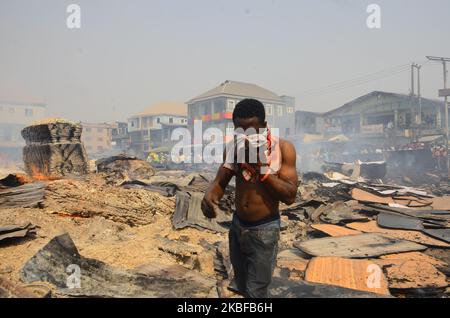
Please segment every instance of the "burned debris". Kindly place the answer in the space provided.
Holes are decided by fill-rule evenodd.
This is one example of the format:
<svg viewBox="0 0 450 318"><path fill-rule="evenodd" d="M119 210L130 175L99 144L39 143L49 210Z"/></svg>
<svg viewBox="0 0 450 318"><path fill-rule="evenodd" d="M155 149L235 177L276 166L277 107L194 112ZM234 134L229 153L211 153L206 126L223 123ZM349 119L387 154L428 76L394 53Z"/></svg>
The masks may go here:
<svg viewBox="0 0 450 318"><path fill-rule="evenodd" d="M23 160L25 164L25 169L27 173L35 178L44 178L42 179L57 178L68 174L83 175L87 173L87 162L85 150L81 140L82 126L78 124L63 120L58 119L39 123L26 127L22 131L22 135L26 142L26 145L23 150Z"/></svg>
<svg viewBox="0 0 450 318"><path fill-rule="evenodd" d="M175 229L180 229L189 226L201 229L206 229L217 232L225 233L228 229L220 224L231 222L231 216L224 212L215 219L214 220L206 218L201 210L201 202L203 198L203 193L199 192L195 193L183 192L178 192L176 199L176 208L172 218L172 223Z"/></svg>
<svg viewBox="0 0 450 318"><path fill-rule="evenodd" d="M130 271L114 268L98 260L85 258L80 255L74 243L67 233L54 238L26 263L21 271L22 280L27 283L40 282L48 282L56 287L56 293L66 296L79 297L198 297L215 297L215 281L207 278L194 271L190 271L180 265L165 266L155 263L142 266L134 271ZM70 281L67 277L67 270L84 274L78 276L79 280Z"/></svg>
<svg viewBox="0 0 450 318"><path fill-rule="evenodd" d="M28 224L20 225L4 225L0 226L0 244L3 244L8 242L13 241L27 237L32 237L36 235L36 226L32 225L31 223L26 223Z"/></svg>
<svg viewBox="0 0 450 318"><path fill-rule="evenodd" d="M34 208L37 214L44 213L51 222L72 221L71 235L59 235L39 241L41 245L20 269L21 281L15 285L45 282L53 287L51 297L241 297L233 289L233 271L229 257L227 231L234 208L233 186L229 188L221 204L222 214L215 220L206 219L200 209L200 203L211 176L190 172L148 171L140 175L118 172L120 165L115 165L116 171L89 173L82 178L64 177L44 182L42 204ZM361 178L354 180L347 176L328 171L327 173L307 173L299 185L297 202L290 207L282 205L280 210L283 225L275 277L269 291L271 297L337 297L448 296L449 250L448 234L450 221L450 206L446 206L447 196L439 197L422 188L383 183L371 179ZM121 267L116 255L115 267L108 264L109 256L96 252L84 258L83 251L95 251L95 243L89 243L93 236L78 249L70 236L80 239L77 228L92 219L101 224L103 219L118 225L122 230L116 234L124 244L147 244L153 248L150 258L136 262L139 266ZM67 288L67 267L71 264L78 264L84 272L80 290ZM11 177L1 182L3 190L13 186L20 187L25 177ZM368 268L380 274L380 281L371 287L365 284L371 273ZM126 259L129 252L123 246L118 253ZM20 226L5 235L20 234L23 230ZM162 226L152 234L150 228Z"/></svg>
<svg viewBox="0 0 450 318"><path fill-rule="evenodd" d="M0 297L239 297L233 282L234 274L230 259L227 234L235 209L234 185L229 185L219 205L220 213L214 221L206 218L201 210L201 201L214 176L212 170L186 168L179 170L156 169L146 161L124 154L97 160L94 169L88 172L78 125L63 121L28 126L23 133L28 139L24 152L24 162L28 175L12 174L0 180L0 257L7 262L0 265ZM403 183L387 174L385 162L355 162L351 164L328 164L325 171L300 174L296 202L289 206L281 204L281 238L274 278L269 290L270 297L386 297L449 296L448 279L450 272L450 193L433 183ZM83 272L78 285L68 279L78 268Z"/></svg>
<svg viewBox="0 0 450 318"><path fill-rule="evenodd" d="M45 184L41 182L30 182L26 179L19 176L14 175L10 175L4 179L0 180L0 207L4 208L25 207L37 207L43 204L44 198L44 194Z"/></svg>
<svg viewBox="0 0 450 318"><path fill-rule="evenodd" d="M154 175L155 171L149 163L143 160L137 158L124 155L115 156L96 160L96 168L97 172L103 173L108 183L115 184L119 184L130 181L139 181L144 182Z"/></svg>
<svg viewBox="0 0 450 318"><path fill-rule="evenodd" d="M25 284L17 284L5 278L0 277L0 298L47 298L51 297L51 286L47 285L43 283Z"/></svg>

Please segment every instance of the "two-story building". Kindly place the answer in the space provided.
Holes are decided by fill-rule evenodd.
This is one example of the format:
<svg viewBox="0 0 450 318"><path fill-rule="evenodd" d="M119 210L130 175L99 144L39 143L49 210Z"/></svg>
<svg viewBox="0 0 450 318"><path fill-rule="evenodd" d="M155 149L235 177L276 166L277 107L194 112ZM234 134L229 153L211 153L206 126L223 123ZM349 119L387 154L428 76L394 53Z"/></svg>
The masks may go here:
<svg viewBox="0 0 450 318"><path fill-rule="evenodd" d="M372 138L409 139L419 134L422 136L439 134L445 125L443 113L444 111L444 105L441 101L426 98L422 98L420 107L418 98L410 95L375 91L358 98L338 108L323 114L324 122L324 134L343 134L351 136L358 136L361 138Z"/></svg>
<svg viewBox="0 0 450 318"><path fill-rule="evenodd" d="M444 104L438 100L423 98L420 104L418 98L410 95L375 91L358 98L330 111L323 113L296 111L296 135L301 136L307 134L323 135L324 139L338 135L344 135L354 139L374 139L404 142L409 142L413 137L436 135L442 133L442 129L445 125L444 118Z"/></svg>
<svg viewBox="0 0 450 318"><path fill-rule="evenodd" d="M41 103L12 102L4 101L0 101L0 151L4 156L8 156L12 160L20 160L22 155L22 147L26 144L21 135L21 130L34 122L45 118L46 105Z"/></svg>
<svg viewBox="0 0 450 318"><path fill-rule="evenodd" d="M128 121L128 132L130 136L130 150L139 157L145 157L149 150L163 146L170 147L173 143L171 140L171 135L174 129L187 126L187 108L186 104L174 102L161 102L151 106L140 113L129 118Z"/></svg>
<svg viewBox="0 0 450 318"><path fill-rule="evenodd" d="M113 149L118 151L122 153L126 152L130 145L130 138L128 132L128 123L126 122L115 122L114 127L111 132L112 138L112 145Z"/></svg>
<svg viewBox="0 0 450 318"><path fill-rule="evenodd" d="M232 81L226 81L218 86L188 101L188 124L191 130L195 120L201 120L203 131L211 127L219 128L225 136L227 129L233 129L232 115L235 105L240 101L247 98L252 98L260 101L264 104L266 112L266 119L270 127L279 128L280 137L284 137L293 133L295 128L295 98L288 96L279 96L271 91L254 84Z"/></svg>
<svg viewBox="0 0 450 318"><path fill-rule="evenodd" d="M117 128L117 124L99 123L91 123L81 122L83 130L82 132L81 139L85 147L88 156L93 157L97 157L103 154L107 154L111 151L113 147L112 136L112 131Z"/></svg>

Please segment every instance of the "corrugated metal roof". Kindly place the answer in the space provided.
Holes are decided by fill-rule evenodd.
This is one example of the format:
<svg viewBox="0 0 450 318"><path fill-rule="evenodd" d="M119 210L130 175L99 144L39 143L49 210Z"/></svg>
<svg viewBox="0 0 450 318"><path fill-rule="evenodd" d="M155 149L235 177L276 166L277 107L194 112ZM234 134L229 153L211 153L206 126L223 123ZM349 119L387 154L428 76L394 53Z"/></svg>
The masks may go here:
<svg viewBox="0 0 450 318"><path fill-rule="evenodd" d="M264 100L282 103L282 99L278 95L273 92L254 84L227 80L218 86L192 99L187 103L190 103L206 99L213 97L225 96L248 97Z"/></svg>
<svg viewBox="0 0 450 318"><path fill-rule="evenodd" d="M309 263L305 275L305 280L309 282L338 286L351 289L370 292L383 295L390 295L387 285L387 280L379 266L368 260L355 260L336 257L314 257ZM380 270L377 276L378 280L373 282L373 285L368 283L372 281L371 276L376 267L372 270L370 268L375 265Z"/></svg>
<svg viewBox="0 0 450 318"><path fill-rule="evenodd" d="M164 115L162 114L172 115L187 116L187 105L183 103L175 102L169 102L165 101L167 102L161 102L154 104L143 111L132 117L150 115L148 116L155 115Z"/></svg>
<svg viewBox="0 0 450 318"><path fill-rule="evenodd" d="M411 98L410 95L397 93L393 93L380 91L375 91L359 97L339 107L324 113L323 115L327 116L336 113L346 113L351 111L353 105L360 103L364 100L371 97L376 96L388 96L408 100ZM443 106L443 102L440 101L422 97L422 102L428 102L437 106Z"/></svg>

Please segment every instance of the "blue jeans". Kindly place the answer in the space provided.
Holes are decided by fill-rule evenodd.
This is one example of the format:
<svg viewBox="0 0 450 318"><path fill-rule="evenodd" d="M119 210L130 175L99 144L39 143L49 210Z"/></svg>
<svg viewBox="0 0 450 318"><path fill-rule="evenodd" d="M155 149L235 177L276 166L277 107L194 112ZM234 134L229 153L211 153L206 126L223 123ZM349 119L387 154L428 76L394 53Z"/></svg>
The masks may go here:
<svg viewBox="0 0 450 318"><path fill-rule="evenodd" d="M278 248L278 243L280 236L280 221L279 217L262 224L255 226L249 226L240 221L235 214L229 233L229 241L230 257L234 272L234 287L236 291L249 298L267 298L268 294L268 288L271 282L276 263Z"/></svg>

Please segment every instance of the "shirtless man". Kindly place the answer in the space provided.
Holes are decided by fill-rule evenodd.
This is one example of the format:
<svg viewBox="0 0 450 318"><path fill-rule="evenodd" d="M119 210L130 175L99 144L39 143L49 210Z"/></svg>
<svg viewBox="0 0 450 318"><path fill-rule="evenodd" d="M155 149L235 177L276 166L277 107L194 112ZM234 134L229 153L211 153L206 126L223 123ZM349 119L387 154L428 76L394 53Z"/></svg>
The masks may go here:
<svg viewBox="0 0 450 318"><path fill-rule="evenodd" d="M250 157L247 153L244 159L248 162L243 164L234 157L235 162L226 161L219 169L215 179L206 192L202 204L202 209L205 216L214 219L219 211L218 203L223 196L225 189L232 177L236 176L236 211L229 234L229 241L230 255L235 275L234 289L246 297L255 298L266 298L268 294L268 287L271 282L276 261L280 231L279 201L289 205L293 204L296 198L298 178L296 170L296 152L294 147L290 142L277 138L279 164L275 171L267 166L271 160L262 160L258 154L256 163L248 163ZM265 109L262 103L253 99L245 99L236 105L233 115L234 128L245 131L252 129L257 132L268 131L267 123L265 119ZM248 153L249 145L247 139L245 150ZM252 174L249 178L249 169ZM224 159L228 157L225 153Z"/></svg>

